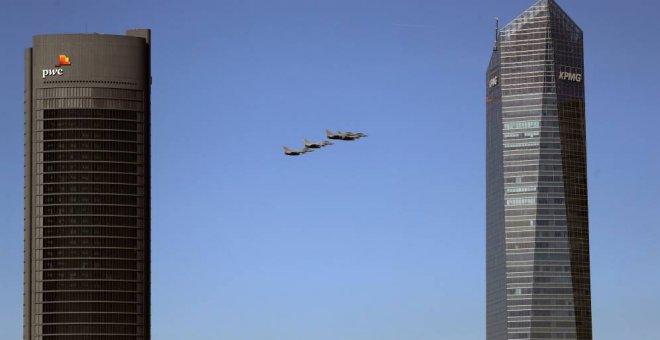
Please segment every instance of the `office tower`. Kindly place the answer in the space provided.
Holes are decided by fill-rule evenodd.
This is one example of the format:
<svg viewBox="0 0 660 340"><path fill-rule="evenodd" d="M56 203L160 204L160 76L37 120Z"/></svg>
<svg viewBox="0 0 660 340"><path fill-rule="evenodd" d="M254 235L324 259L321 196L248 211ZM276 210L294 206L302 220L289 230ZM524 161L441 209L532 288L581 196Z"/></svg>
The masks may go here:
<svg viewBox="0 0 660 340"><path fill-rule="evenodd" d="M126 36L95 34L71 34L35 36L25 55L25 227L24 340L150 340L150 30L129 30Z"/></svg>
<svg viewBox="0 0 660 340"><path fill-rule="evenodd" d="M592 339L586 165L583 39L582 31L553 0L540 0L504 27L497 30L495 47L488 67L486 80L487 96L487 339Z"/></svg>

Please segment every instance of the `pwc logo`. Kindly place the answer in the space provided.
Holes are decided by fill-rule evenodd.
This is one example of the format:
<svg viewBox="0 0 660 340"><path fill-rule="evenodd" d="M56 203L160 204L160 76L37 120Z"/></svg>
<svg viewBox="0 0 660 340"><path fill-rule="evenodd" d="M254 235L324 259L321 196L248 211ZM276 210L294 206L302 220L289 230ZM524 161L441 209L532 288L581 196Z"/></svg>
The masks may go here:
<svg viewBox="0 0 660 340"><path fill-rule="evenodd" d="M64 74L64 69L60 68L63 66L71 66L71 63L70 58L63 54L59 54L59 61L55 66L55 68L51 69L43 69L42 72L42 79L44 79L49 76L60 76Z"/></svg>
<svg viewBox="0 0 660 340"><path fill-rule="evenodd" d="M59 63L55 65L55 67L68 66L70 66L71 65L70 58L63 54L59 55Z"/></svg>

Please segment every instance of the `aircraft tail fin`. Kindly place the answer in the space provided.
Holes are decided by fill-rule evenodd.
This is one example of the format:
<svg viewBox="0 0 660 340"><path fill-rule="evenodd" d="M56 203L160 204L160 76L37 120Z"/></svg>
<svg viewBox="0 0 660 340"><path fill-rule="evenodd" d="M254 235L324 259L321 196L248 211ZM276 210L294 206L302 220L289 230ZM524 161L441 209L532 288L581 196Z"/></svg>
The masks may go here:
<svg viewBox="0 0 660 340"><path fill-rule="evenodd" d="M328 136L328 137L333 135L333 134L330 130L326 129L325 132L326 132L326 136Z"/></svg>

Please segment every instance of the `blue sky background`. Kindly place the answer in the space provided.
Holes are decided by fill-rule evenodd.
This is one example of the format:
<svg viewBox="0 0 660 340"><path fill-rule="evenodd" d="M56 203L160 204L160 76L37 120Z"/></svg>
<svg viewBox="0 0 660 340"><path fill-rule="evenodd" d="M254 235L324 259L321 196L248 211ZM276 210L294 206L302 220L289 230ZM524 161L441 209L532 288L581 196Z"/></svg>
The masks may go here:
<svg viewBox="0 0 660 340"><path fill-rule="evenodd" d="M78 1L1 1L0 34L2 58L0 90L0 339L20 339L22 334L23 188L23 54L34 34L91 32L122 34L129 28L153 29L153 339L308 340L388 340L483 339L485 335L485 74L494 35L493 16L507 22L531 5L533 1L402 0ZM660 2L648 0L608 1L559 1L585 32L587 115L594 339L657 339L660 298L660 156L659 151L660 61ZM321 140L325 129L368 132L369 138L338 144L300 158L283 157L281 146L299 147L304 139Z"/></svg>

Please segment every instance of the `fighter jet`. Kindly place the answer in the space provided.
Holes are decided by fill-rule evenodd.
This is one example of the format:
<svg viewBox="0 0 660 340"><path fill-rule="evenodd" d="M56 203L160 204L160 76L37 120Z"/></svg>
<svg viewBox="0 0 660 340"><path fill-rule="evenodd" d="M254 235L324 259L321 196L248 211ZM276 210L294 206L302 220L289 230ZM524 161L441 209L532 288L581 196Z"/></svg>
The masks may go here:
<svg viewBox="0 0 660 340"><path fill-rule="evenodd" d="M351 137L355 137L357 139L365 137L367 137L367 135L363 133L344 132L339 131L338 130L338 134L343 134Z"/></svg>
<svg viewBox="0 0 660 340"><path fill-rule="evenodd" d="M318 142L320 143L313 142L309 142L306 138L304 141L305 148L313 148L315 149L324 147L329 145L333 145L334 144L328 141Z"/></svg>
<svg viewBox="0 0 660 340"><path fill-rule="evenodd" d="M296 150L292 150L284 146L284 151L285 155L292 156L297 156L313 151L306 147L302 148L304 149Z"/></svg>
<svg viewBox="0 0 660 340"><path fill-rule="evenodd" d="M335 134L330 131L326 129L326 135L328 139L347 140L355 140L363 137L367 137L367 135L362 133L343 132L339 131Z"/></svg>

